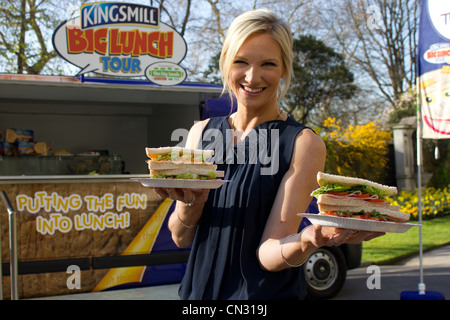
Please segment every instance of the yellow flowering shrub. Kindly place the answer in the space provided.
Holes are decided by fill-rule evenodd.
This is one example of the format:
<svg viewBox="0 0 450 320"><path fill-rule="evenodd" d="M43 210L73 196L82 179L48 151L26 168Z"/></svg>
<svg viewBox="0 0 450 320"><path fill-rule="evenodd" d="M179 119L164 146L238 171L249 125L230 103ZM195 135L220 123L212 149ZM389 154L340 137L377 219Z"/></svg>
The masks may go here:
<svg viewBox="0 0 450 320"><path fill-rule="evenodd" d="M320 134L327 147L327 153L326 172L349 176L354 176L379 181L385 179L386 167L388 162L387 151L387 145L392 139L391 133L382 129L379 121L373 121L363 125L350 125L345 128L340 125L340 121L333 118L329 118L324 121Z"/></svg>
<svg viewBox="0 0 450 320"><path fill-rule="evenodd" d="M421 199L422 203L422 219L429 219L442 216L443 215L450 214L450 187L448 186L444 188L434 188L430 187L422 189ZM418 194L417 190L409 191L401 190L397 196L388 198L391 203L395 205L400 205L400 211L410 213L411 215L410 220L418 220Z"/></svg>

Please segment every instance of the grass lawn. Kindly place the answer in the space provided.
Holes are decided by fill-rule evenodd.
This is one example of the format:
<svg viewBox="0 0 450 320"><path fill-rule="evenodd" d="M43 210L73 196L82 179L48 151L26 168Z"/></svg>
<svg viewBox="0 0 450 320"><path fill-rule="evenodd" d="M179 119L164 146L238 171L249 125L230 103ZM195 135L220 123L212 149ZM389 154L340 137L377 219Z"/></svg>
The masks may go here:
<svg viewBox="0 0 450 320"><path fill-rule="evenodd" d="M393 264L405 258L419 253L419 227L414 227L404 233L388 233L384 236L368 241L363 243L362 261L370 261L374 264ZM422 221L422 242L424 251L446 244L450 244L450 215L443 217Z"/></svg>

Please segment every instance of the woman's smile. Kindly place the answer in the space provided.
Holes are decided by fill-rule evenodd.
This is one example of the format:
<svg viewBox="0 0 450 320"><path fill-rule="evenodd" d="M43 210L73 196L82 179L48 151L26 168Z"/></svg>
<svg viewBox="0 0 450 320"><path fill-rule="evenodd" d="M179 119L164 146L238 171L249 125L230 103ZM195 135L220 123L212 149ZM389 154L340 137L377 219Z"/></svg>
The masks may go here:
<svg viewBox="0 0 450 320"><path fill-rule="evenodd" d="M241 85L241 89L243 89L246 93L251 94L256 94L261 93L264 89L265 91L265 87L260 88L245 86L246 85Z"/></svg>

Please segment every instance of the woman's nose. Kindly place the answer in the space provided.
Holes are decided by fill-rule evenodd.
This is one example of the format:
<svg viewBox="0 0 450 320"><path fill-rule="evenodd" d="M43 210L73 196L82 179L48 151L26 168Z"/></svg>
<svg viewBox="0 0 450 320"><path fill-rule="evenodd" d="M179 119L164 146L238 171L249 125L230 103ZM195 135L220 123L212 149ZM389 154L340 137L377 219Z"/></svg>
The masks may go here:
<svg viewBox="0 0 450 320"><path fill-rule="evenodd" d="M250 84L254 83L257 81L258 77L258 70L254 67L250 67L247 71L245 75L245 81Z"/></svg>

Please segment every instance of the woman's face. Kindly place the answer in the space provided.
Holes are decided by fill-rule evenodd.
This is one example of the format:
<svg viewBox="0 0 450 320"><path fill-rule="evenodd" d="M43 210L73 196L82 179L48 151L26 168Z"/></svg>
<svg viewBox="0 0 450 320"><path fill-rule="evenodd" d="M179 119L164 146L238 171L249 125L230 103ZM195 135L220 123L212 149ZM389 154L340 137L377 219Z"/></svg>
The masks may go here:
<svg viewBox="0 0 450 320"><path fill-rule="evenodd" d="M230 86L236 97L239 105L255 109L265 107L273 107L277 106L277 93L280 81L285 74L283 66L281 49L278 43L267 32L250 36L242 45L238 51L234 60L229 74Z"/></svg>

